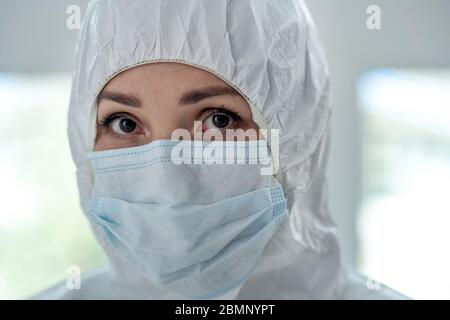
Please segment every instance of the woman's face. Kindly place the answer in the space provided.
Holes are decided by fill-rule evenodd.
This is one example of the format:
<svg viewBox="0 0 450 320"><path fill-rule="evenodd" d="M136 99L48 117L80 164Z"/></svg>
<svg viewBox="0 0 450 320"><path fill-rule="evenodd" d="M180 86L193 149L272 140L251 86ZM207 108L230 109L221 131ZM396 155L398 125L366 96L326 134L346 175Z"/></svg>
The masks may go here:
<svg viewBox="0 0 450 320"><path fill-rule="evenodd" d="M253 122L250 108L245 98L226 83L209 72L191 66L178 63L163 62L147 64L130 69L119 74L108 83L99 95L98 100L97 133L95 151L131 147L146 144L159 139L171 139L173 131L177 129L186 129L190 131L193 138L194 132L204 132L209 129L219 130L227 141L226 129L258 130L258 126ZM194 128L194 121L201 121L201 125Z"/></svg>

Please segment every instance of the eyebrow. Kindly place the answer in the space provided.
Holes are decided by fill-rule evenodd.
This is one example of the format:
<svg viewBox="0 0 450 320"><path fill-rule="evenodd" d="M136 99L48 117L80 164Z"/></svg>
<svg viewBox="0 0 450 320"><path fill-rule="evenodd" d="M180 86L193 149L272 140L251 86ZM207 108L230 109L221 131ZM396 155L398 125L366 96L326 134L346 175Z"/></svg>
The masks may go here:
<svg viewBox="0 0 450 320"><path fill-rule="evenodd" d="M230 87L216 86L201 89L197 89L183 94L179 101L179 105L185 105L194 104L199 102L205 99L217 96L226 95L239 95L239 93L234 89ZM102 91L98 96L97 100L97 104L99 104L101 100L105 99L124 105L137 108L141 108L142 104L139 98L131 95L109 91Z"/></svg>
<svg viewBox="0 0 450 320"><path fill-rule="evenodd" d="M99 104L101 100L106 99L104 100L109 100L120 104L125 105L132 107L138 108L142 107L142 104L139 98L129 95L115 92L107 91L102 91L98 96L97 100L97 104Z"/></svg>
<svg viewBox="0 0 450 320"><path fill-rule="evenodd" d="M198 103L202 100L213 97L217 96L226 95L239 95L239 93L234 89L230 87L216 86L212 86L214 87L209 87L201 89L197 89L186 93L181 97L179 101L179 105L186 105Z"/></svg>

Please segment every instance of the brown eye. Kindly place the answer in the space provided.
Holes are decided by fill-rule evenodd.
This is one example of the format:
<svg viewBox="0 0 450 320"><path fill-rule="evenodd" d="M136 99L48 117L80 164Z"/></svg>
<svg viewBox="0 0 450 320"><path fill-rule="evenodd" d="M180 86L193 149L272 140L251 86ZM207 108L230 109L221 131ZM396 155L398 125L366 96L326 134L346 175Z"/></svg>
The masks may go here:
<svg viewBox="0 0 450 320"><path fill-rule="evenodd" d="M128 118L121 116L114 119L110 122L110 126L113 132L120 135L127 135L132 134L136 131L137 131L138 126L136 122Z"/></svg>
<svg viewBox="0 0 450 320"><path fill-rule="evenodd" d="M220 111L215 111L217 112L214 112L204 121L206 129L225 129L230 127L234 125L236 121L236 120L233 116L228 114L228 113Z"/></svg>
<svg viewBox="0 0 450 320"><path fill-rule="evenodd" d="M219 128L223 128L227 127L232 120L228 115L219 114L215 114L214 116L213 114L211 121L214 126Z"/></svg>

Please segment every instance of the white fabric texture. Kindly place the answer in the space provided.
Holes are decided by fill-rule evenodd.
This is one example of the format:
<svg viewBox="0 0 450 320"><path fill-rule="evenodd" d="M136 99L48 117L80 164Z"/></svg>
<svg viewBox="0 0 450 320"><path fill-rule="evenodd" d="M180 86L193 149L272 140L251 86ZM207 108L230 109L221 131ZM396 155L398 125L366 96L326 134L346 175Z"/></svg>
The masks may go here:
<svg viewBox="0 0 450 320"><path fill-rule="evenodd" d="M88 129L92 121L96 97L107 82L120 72L138 65L162 61L185 63L211 72L237 89L247 100L251 106L255 121L261 128L280 129L280 180L287 198L290 215L266 247L261 260L253 274L241 287L220 297L220 299L401 299L406 297L385 286L377 290L369 290L365 279L342 265L335 226L328 207L326 168L330 138L329 72L315 25L303 0L96 0L89 3L77 48L77 57L70 103L68 134L73 158L77 168L77 179L82 209L86 212L93 183L93 176L86 154L92 150L92 133ZM94 233L108 255L110 262L103 268L83 275L81 290L67 290L62 283L38 295L39 299L179 299L175 293L162 291L151 283L125 259L115 253L92 225Z"/></svg>

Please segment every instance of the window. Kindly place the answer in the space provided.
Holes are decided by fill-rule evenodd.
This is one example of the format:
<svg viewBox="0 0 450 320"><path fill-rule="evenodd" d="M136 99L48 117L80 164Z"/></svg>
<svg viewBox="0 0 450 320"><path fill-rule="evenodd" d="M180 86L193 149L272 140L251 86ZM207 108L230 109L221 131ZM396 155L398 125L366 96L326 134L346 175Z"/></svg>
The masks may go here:
<svg viewBox="0 0 450 320"><path fill-rule="evenodd" d="M358 84L358 99L361 113L362 127L362 181L363 189L358 221L359 249L359 267L365 274L386 284L415 299L450 299L450 144L450 71L428 70L377 69L364 74Z"/></svg>
<svg viewBox="0 0 450 320"><path fill-rule="evenodd" d="M82 271L101 264L105 259L103 252L93 237L79 204L74 165L71 159L66 131L68 104L70 89L70 74L32 74L0 73L0 95L2 118L0 129L0 195L2 207L0 213L0 299L26 298L67 277L67 269L73 265L79 266Z"/></svg>

